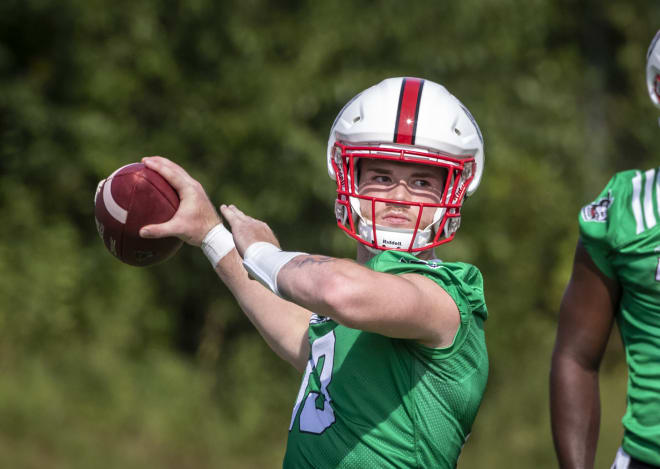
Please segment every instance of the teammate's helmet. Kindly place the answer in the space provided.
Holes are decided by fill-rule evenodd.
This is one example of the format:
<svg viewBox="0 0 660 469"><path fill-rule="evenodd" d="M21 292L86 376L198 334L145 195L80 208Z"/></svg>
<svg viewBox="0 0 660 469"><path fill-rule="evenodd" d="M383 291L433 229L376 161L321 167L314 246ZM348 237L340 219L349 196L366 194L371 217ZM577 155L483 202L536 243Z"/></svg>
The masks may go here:
<svg viewBox="0 0 660 469"><path fill-rule="evenodd" d="M484 163L483 138L476 122L465 106L442 86L433 82L417 78L390 78L360 93L345 105L336 118L331 129L327 149L327 161L329 176L337 182L337 196L335 210L338 226L373 252L391 249L416 253L452 240L460 224L460 211L464 198L474 193L482 178ZM446 168L447 177L440 203L424 203L368 197L358 192L358 163L360 157L435 166ZM371 203L371 215L375 213L377 202L416 208L417 218L414 229L401 229L377 225L366 218L360 209L360 199ZM433 222L427 226L420 226L424 207L435 207Z"/></svg>
<svg viewBox="0 0 660 469"><path fill-rule="evenodd" d="M660 30L659 30L652 41L648 50L646 71L647 85L650 98L655 105L660 108Z"/></svg>

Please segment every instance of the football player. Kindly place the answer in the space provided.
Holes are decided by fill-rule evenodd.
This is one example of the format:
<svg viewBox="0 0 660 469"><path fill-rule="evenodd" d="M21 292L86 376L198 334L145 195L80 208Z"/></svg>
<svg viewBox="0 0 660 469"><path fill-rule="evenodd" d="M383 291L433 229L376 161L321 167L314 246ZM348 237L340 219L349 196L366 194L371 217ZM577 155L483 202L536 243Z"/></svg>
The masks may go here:
<svg viewBox="0 0 660 469"><path fill-rule="evenodd" d="M618 324L626 355L628 370L627 410L622 421L624 428L623 440L613 463L612 469L660 468L660 170L655 168L644 171L630 170L615 174L597 198L579 213L580 235L576 250L572 274L562 300L550 378L552 431L557 455L561 468L593 468L600 423L600 405L598 379L599 366L615 319ZM660 108L660 30L647 51L647 85L652 102Z"/></svg>
<svg viewBox="0 0 660 469"><path fill-rule="evenodd" d="M142 237L176 236L203 249L217 273L271 348L304 375L291 416L284 468L320 468L413 467L454 468L477 413L487 381L488 360L483 327L487 316L481 273L475 266L459 262L442 262L434 258L434 248L453 239L460 222L460 212L464 199L476 191L483 173L484 157L482 136L476 122L462 103L439 84L418 78L390 78L361 92L344 106L331 128L326 157L329 175L336 183L335 215L339 227L357 241L357 261L283 250L268 226L232 205L221 205L219 217L200 185L175 163L160 157L144 158L144 163L164 176L176 188L182 201L176 215L166 224L144 227Z"/></svg>

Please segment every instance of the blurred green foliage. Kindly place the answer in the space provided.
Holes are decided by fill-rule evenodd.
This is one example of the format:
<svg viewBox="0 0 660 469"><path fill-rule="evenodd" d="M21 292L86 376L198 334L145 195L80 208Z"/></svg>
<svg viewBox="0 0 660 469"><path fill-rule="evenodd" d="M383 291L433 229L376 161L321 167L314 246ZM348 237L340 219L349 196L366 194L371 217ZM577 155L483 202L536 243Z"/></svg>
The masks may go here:
<svg viewBox="0 0 660 469"><path fill-rule="evenodd" d="M271 224L285 248L353 257L354 245L333 225L333 184L325 174L325 143L334 115L352 95L388 76L421 76L444 84L468 106L480 124L486 140L486 170L481 188L466 205L458 239L438 251L442 259L471 261L483 270L491 317L487 325L491 364L489 387L459 467L556 467L549 428L547 380L558 305L570 272L579 208L596 195L616 169L656 166L660 147L655 111L648 102L644 81L645 49L659 26L660 4L652 1L490 0L439 1L181 0L6 0L0 3L0 372L0 466L20 468L143 468L278 467L283 454L291 405L297 391L299 376L266 347L198 251L187 246L166 263L142 270L123 265L107 254L95 230L92 199L97 181L121 166L153 153L173 158L203 183L213 201L233 203ZM603 420L597 467L605 467L612 460L622 432L619 423L625 404L625 364L615 336L602 367Z"/></svg>

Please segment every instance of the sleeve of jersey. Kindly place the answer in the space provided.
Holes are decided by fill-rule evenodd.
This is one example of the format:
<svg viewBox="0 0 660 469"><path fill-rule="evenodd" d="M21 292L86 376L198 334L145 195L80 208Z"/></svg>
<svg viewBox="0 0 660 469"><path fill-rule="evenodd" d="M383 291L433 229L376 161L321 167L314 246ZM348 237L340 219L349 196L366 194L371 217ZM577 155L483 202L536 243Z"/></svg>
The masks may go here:
<svg viewBox="0 0 660 469"><path fill-rule="evenodd" d="M461 315L462 323L466 322L466 316L469 314L475 314L481 316L484 321L487 317L487 310L484 295L483 278L480 271L474 266L466 263L442 263L436 268L420 273L433 280L447 292L452 298L456 304Z"/></svg>
<svg viewBox="0 0 660 469"><path fill-rule="evenodd" d="M618 174L613 177L595 200L581 209L578 219L581 242L598 268L607 276L611 278L615 277L614 270L609 260L614 244L612 227L616 224L611 222L616 218L616 212L621 194L617 194L617 186L622 176Z"/></svg>

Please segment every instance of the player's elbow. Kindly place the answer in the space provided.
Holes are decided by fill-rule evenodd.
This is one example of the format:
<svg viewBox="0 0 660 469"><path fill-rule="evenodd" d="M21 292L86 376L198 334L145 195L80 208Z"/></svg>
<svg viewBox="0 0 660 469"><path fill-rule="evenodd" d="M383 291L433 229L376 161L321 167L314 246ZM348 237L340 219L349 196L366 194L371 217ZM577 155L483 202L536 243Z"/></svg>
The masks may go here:
<svg viewBox="0 0 660 469"><path fill-rule="evenodd" d="M601 361L599 356L595 356L592 354L588 354L581 350L563 345L557 344L553 352L551 364L551 374L574 373L590 374L594 373L598 373Z"/></svg>

